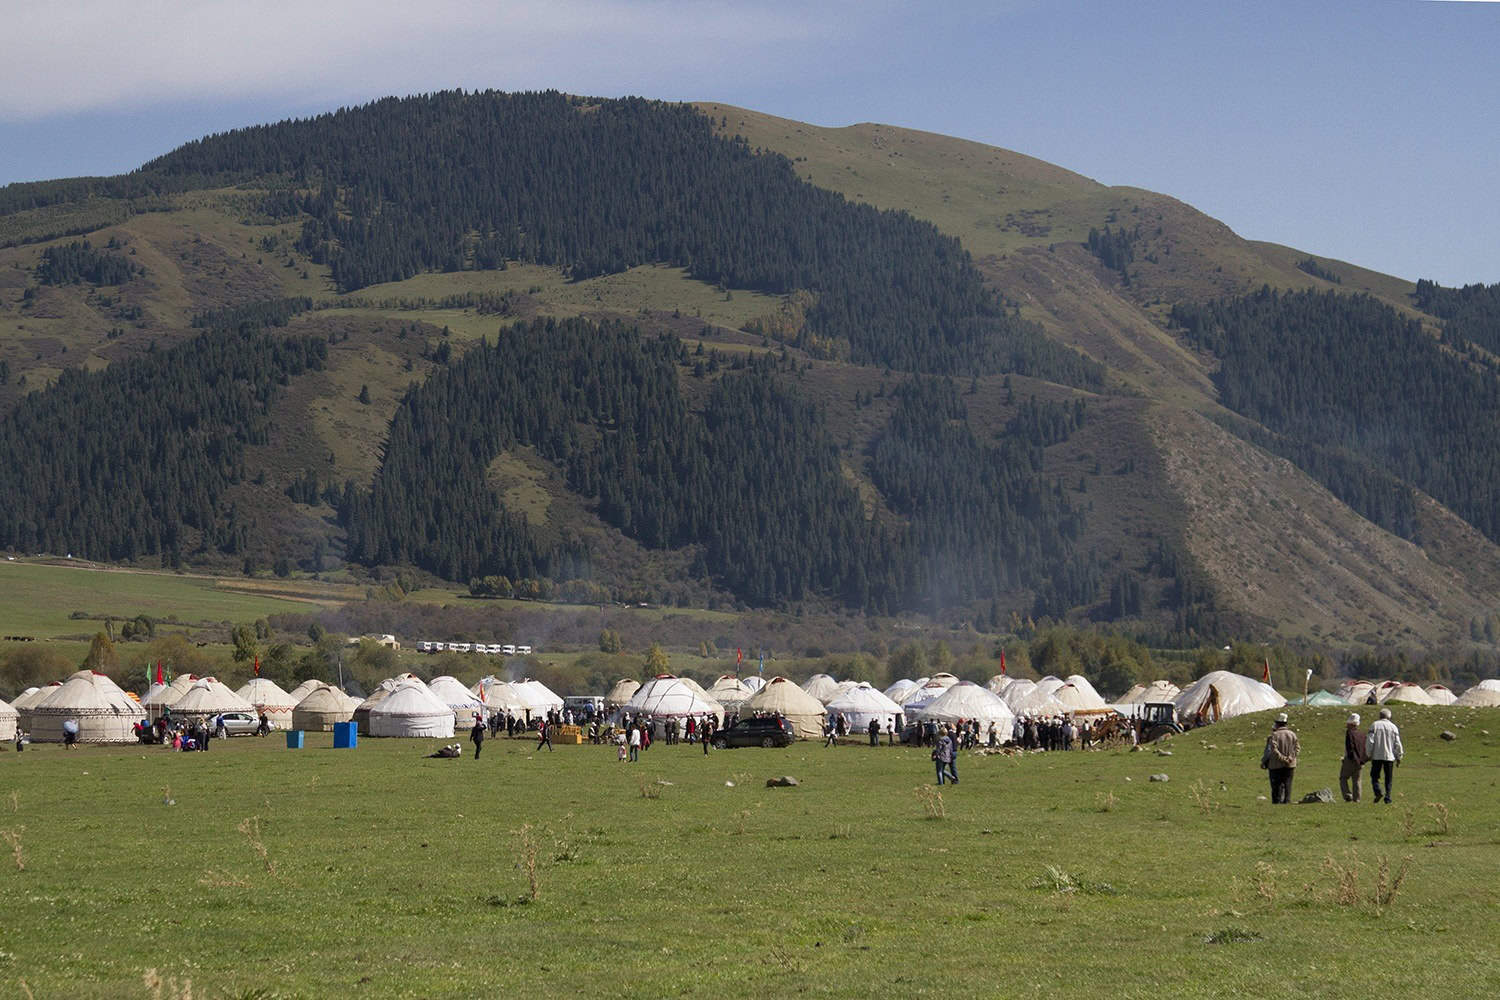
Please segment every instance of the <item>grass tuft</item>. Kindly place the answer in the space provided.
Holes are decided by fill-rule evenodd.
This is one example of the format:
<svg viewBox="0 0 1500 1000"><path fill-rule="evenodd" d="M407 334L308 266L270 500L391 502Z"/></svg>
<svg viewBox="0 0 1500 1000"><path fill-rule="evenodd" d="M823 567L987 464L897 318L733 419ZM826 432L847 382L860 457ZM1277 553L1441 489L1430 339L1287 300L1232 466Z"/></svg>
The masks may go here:
<svg viewBox="0 0 1500 1000"><path fill-rule="evenodd" d="M1054 865L1047 865L1041 875L1030 883L1030 888L1042 891L1050 891L1065 894L1118 895L1118 890L1109 883L1089 881L1066 871Z"/></svg>
<svg viewBox="0 0 1500 1000"><path fill-rule="evenodd" d="M24 856L21 835L25 831L25 826L12 830L0 831L0 835L10 844L16 869L20 871L25 870Z"/></svg>
<svg viewBox="0 0 1500 1000"><path fill-rule="evenodd" d="M1223 944L1240 943L1261 940L1262 936L1256 931L1235 927L1227 927L1217 930L1205 937L1205 943L1212 944Z"/></svg>
<svg viewBox="0 0 1500 1000"><path fill-rule="evenodd" d="M941 791L930 785L923 785L915 789L915 794L923 806L926 818L930 820L940 820L946 818L945 808Z"/></svg>

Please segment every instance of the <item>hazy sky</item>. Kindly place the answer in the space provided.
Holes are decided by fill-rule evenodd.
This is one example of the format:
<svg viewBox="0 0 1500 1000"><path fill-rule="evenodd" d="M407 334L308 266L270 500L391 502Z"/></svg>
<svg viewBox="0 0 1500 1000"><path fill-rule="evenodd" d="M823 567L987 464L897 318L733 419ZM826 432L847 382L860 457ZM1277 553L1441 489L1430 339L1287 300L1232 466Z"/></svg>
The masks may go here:
<svg viewBox="0 0 1500 1000"><path fill-rule="evenodd" d="M1335 3L1004 0L917 3L678 0L367 0L195 0L1 0L8 39L0 48L0 182L126 171L188 139L242 125L313 113L382 96L448 88L555 89L592 95L718 100L826 126L876 121L981 140L1037 156L1109 183L1167 192L1219 218L1248 238L1268 239L1408 277L1455 283L1500 281L1500 4L1393 0Z"/></svg>

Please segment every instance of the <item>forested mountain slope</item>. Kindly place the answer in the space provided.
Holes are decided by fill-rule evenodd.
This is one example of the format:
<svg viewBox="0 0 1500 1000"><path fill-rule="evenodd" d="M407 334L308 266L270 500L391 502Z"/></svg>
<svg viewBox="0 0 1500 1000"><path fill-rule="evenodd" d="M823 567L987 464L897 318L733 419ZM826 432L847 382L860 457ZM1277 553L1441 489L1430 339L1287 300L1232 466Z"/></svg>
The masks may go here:
<svg viewBox="0 0 1500 1000"><path fill-rule="evenodd" d="M1347 642L1461 637L1500 606L1493 497L1494 292L1418 285L1238 235L1169 196L1106 186L1018 153L880 125L826 129L721 106L449 92L206 137L126 175L0 188L0 443L18 478L0 547L81 549L98 557L257 572L412 566L490 592L935 615L994 629L1033 616L1122 621L1164 642L1275 633ZM247 350L271 361L192 372ZM40 457L86 441L67 462Z"/></svg>

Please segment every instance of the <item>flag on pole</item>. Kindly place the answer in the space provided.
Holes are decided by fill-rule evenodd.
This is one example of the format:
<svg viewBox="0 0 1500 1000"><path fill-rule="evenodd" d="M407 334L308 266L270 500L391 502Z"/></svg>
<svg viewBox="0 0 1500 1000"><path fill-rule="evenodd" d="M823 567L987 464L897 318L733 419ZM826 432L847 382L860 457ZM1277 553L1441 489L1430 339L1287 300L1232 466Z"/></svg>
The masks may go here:
<svg viewBox="0 0 1500 1000"><path fill-rule="evenodd" d="M737 647L736 654L737 654L736 661L737 668L743 661L743 651L742 647Z"/></svg>
<svg viewBox="0 0 1500 1000"><path fill-rule="evenodd" d="M1006 675L1007 671L1005 657L1005 653L1003 647L1000 651L1000 672L1002 676Z"/></svg>
<svg viewBox="0 0 1500 1000"><path fill-rule="evenodd" d="M157 684L164 684L162 661L158 660L156 667L155 682Z"/></svg>
<svg viewBox="0 0 1500 1000"><path fill-rule="evenodd" d="M759 652L759 674L763 674L764 672L765 654L763 648Z"/></svg>
<svg viewBox="0 0 1500 1000"><path fill-rule="evenodd" d="M254 658L254 675L259 678L260 675L260 667L258 655Z"/></svg>
<svg viewBox="0 0 1500 1000"><path fill-rule="evenodd" d="M1270 684L1270 671L1268 657L1264 660L1264 667L1262 679L1263 684L1264 683Z"/></svg>

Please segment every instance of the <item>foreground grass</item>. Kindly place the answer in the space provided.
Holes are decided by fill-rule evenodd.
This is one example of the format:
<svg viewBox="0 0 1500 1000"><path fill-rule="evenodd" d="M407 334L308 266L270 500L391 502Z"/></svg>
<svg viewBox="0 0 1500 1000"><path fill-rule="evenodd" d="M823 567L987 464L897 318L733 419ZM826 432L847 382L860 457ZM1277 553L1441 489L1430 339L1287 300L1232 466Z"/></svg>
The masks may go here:
<svg viewBox="0 0 1500 1000"><path fill-rule="evenodd" d="M616 763L612 749L583 746L536 754L530 741L491 741L480 760L425 760L435 741L365 741L353 752L336 752L322 736L298 753L273 740L238 739L202 755L140 749L35 747L0 757L0 888L9 905L0 959L0 994L93 997L152 997L150 978L191 984L193 997L337 995L439 997L584 991L594 995L915 994L1045 996L1106 987L1112 996L1367 995L1494 995L1500 987L1496 952L1496 739L1482 732L1500 713L1404 709L1398 714L1409 746L1393 805L1268 806L1257 762L1267 719L1236 720L1174 741L1171 754L1104 752L961 759L961 784L923 802L932 766L922 750L801 745L703 755L691 747L653 747L636 766ZM1342 712L1299 713L1304 752L1295 794L1336 783ZM1404 875L1392 899L1372 899L1381 858ZM796 789L766 789L764 779L788 772L803 781Z"/></svg>

